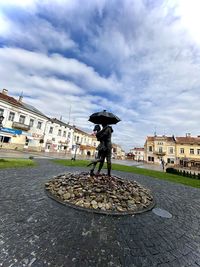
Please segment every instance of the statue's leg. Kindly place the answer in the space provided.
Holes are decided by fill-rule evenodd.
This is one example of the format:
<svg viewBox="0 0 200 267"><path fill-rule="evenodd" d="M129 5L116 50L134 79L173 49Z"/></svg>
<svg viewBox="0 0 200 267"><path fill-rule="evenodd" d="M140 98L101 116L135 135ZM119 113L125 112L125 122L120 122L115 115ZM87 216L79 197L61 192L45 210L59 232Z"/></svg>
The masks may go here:
<svg viewBox="0 0 200 267"><path fill-rule="evenodd" d="M98 170L97 174L99 174L104 164L105 158L105 157L106 156L103 152L100 157L99 163L100 161Z"/></svg>
<svg viewBox="0 0 200 267"><path fill-rule="evenodd" d="M110 178L111 174L111 151L108 151L107 154L106 158L107 160L107 173Z"/></svg>
<svg viewBox="0 0 200 267"><path fill-rule="evenodd" d="M94 171L97 164L100 160L99 158L98 161L97 159L94 163L93 161L93 166L91 170L90 171L90 175L93 176L94 175Z"/></svg>

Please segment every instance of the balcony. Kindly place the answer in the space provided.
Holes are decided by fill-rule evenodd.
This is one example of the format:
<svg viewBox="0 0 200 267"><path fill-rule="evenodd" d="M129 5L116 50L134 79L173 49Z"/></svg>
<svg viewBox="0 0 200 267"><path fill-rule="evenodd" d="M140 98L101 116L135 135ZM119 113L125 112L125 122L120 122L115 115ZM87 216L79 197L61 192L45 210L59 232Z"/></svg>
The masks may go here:
<svg viewBox="0 0 200 267"><path fill-rule="evenodd" d="M154 151L154 155L155 154L158 156L165 156L166 154L166 152L162 151Z"/></svg>
<svg viewBox="0 0 200 267"><path fill-rule="evenodd" d="M13 121L12 128L16 129L20 129L26 131L30 130L30 126L19 122L14 122Z"/></svg>

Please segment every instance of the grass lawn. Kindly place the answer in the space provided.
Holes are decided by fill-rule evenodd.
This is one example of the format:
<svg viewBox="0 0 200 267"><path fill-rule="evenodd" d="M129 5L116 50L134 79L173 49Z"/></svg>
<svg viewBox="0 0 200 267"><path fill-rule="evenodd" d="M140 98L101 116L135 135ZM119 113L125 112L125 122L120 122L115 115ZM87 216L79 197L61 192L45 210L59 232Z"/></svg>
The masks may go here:
<svg viewBox="0 0 200 267"><path fill-rule="evenodd" d="M11 158L7 159L8 158L4 159L0 159L0 169L5 168L11 168L22 167L26 167L35 166L36 164L33 160L27 159L9 159Z"/></svg>
<svg viewBox="0 0 200 267"><path fill-rule="evenodd" d="M200 180L182 176L167 173L158 171L145 169L139 168L132 166L128 166L117 164L112 164L112 170L127 172L139 174L144 175L163 180L165 180L169 181L186 185L197 188L200 188ZM86 167L89 163L91 161L83 160L78 160L74 161L68 160L53 160L53 162L66 166L75 167ZM106 162L103 167L106 168ZM89 166L88 169L89 171Z"/></svg>

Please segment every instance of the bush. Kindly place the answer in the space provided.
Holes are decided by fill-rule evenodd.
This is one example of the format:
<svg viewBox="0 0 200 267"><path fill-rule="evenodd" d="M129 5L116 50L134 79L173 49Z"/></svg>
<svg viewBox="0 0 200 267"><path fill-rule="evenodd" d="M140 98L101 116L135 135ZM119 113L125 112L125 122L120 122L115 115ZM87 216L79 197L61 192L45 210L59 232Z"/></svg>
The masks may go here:
<svg viewBox="0 0 200 267"><path fill-rule="evenodd" d="M167 168L166 171L168 173L175 174L179 174L178 170L175 169L171 167Z"/></svg>
<svg viewBox="0 0 200 267"><path fill-rule="evenodd" d="M6 162L8 161L4 159L0 159L0 162Z"/></svg>
<svg viewBox="0 0 200 267"><path fill-rule="evenodd" d="M30 160L34 159L34 156L29 156L29 159L32 159Z"/></svg>

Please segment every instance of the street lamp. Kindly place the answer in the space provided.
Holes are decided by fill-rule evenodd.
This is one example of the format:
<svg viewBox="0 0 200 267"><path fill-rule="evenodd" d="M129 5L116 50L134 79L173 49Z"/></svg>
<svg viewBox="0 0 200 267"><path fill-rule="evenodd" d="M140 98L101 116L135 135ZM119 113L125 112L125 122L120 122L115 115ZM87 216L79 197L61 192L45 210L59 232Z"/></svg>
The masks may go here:
<svg viewBox="0 0 200 267"><path fill-rule="evenodd" d="M2 123L4 119L4 116L2 114L0 117L0 132L3 127L3 124ZM1 142L1 146L2 148L2 144L3 138L2 136Z"/></svg>
<svg viewBox="0 0 200 267"><path fill-rule="evenodd" d="M75 151L74 158L73 156L71 160L75 160L74 161L76 160L76 156L77 150L80 145L81 144L77 142L75 146Z"/></svg>

